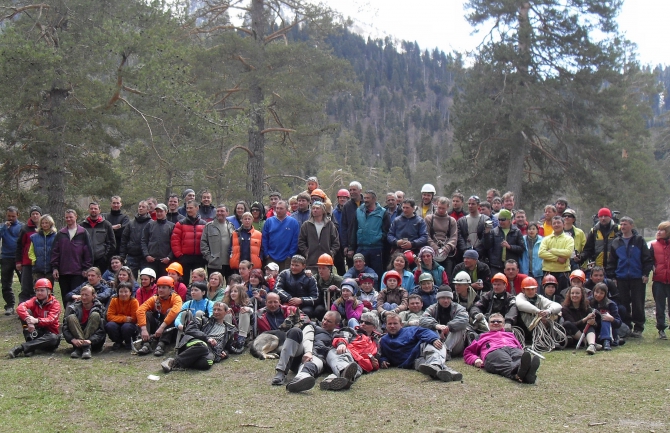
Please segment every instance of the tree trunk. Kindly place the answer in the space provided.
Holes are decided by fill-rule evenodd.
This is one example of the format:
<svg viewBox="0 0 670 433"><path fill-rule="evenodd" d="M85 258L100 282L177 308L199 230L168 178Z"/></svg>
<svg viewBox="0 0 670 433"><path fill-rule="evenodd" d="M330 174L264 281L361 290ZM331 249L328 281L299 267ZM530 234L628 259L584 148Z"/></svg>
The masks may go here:
<svg viewBox="0 0 670 433"><path fill-rule="evenodd" d="M261 133L265 128L264 92L259 80L254 77L256 71L250 69L251 79L249 85L249 100L250 104L249 115L251 123L248 134L248 148L254 154L249 156L247 166L247 190L251 192L253 200L262 202L263 194L264 164L264 157L265 137ZM251 12L252 30L258 46L258 69L263 64L264 41L266 24L264 14L264 0L252 0Z"/></svg>
<svg viewBox="0 0 670 433"><path fill-rule="evenodd" d="M52 215L57 227L64 227L64 216L67 205L65 197L67 172L66 168L66 144L64 139L66 124L65 120L58 114L58 109L65 100L68 94L67 90L53 88L46 95L44 103L44 110L49 120L49 129L52 140L44 152L39 152L38 161L38 189L45 200L45 211Z"/></svg>

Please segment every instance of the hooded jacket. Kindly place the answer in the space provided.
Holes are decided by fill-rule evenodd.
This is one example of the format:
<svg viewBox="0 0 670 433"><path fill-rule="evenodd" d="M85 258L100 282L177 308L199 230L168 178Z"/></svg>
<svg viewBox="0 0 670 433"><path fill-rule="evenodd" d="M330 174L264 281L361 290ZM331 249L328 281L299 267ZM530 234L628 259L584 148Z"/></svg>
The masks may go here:
<svg viewBox="0 0 670 433"><path fill-rule="evenodd" d="M187 216L175 225L174 229L171 236L171 247L175 258L179 258L183 255L192 255L201 256L201 241L202 235L206 222L197 215L194 217Z"/></svg>
<svg viewBox="0 0 670 433"><path fill-rule="evenodd" d="M146 313L149 311L159 312L163 321L168 327L173 325L182 307L182 298L176 293L173 291L168 299L162 299L157 295L151 297L146 301L140 305L137 311L137 322L138 326L143 327L147 325Z"/></svg>
<svg viewBox="0 0 670 433"><path fill-rule="evenodd" d="M36 232L37 228L35 224L32 219L28 219L27 223L22 226L17 239L15 258L16 258L16 264L19 265L32 266L32 261L30 259L28 254L30 246L30 236Z"/></svg>
<svg viewBox="0 0 670 433"><path fill-rule="evenodd" d="M512 223L506 236L502 228L498 227L493 229L488 233L484 235L483 242L483 247L487 252L490 267L503 269L505 265L502 255L504 247L501 244L505 239L511 247L506 249L505 260L514 259L518 263L525 249L523 238L520 230Z"/></svg>
<svg viewBox="0 0 670 433"><path fill-rule="evenodd" d="M375 209L369 212L365 204L363 202L356 211L354 219L349 229L349 247L355 250L374 249L378 249L382 248L384 240L387 237L391 222L387 212L377 202Z"/></svg>
<svg viewBox="0 0 670 433"><path fill-rule="evenodd" d="M313 216L302 224L298 241L298 252L305 257L307 261L307 266L316 266L319 258L323 254L328 254L334 258L340 247L339 234L336 225L330 218L324 216L323 221L324 224L319 235L317 231Z"/></svg>
<svg viewBox="0 0 670 433"><path fill-rule="evenodd" d="M636 279L648 276L653 267L654 263L646 242L643 237L634 234L626 244L622 235L619 236L612 241L606 269L607 276L610 278L623 279Z"/></svg>
<svg viewBox="0 0 670 433"><path fill-rule="evenodd" d="M173 261L173 257L171 246L171 238L175 225L165 219L161 220L150 221L144 227L141 240L142 256L144 257L151 256L158 260L166 257Z"/></svg>
<svg viewBox="0 0 670 433"><path fill-rule="evenodd" d="M17 314L22 321L25 321L29 315L39 320L35 327L43 328L53 334L59 334L59 317L61 309L59 301L50 293L48 297L44 302L40 302L36 297L34 297L22 303L20 303L16 310Z"/></svg>
<svg viewBox="0 0 670 433"><path fill-rule="evenodd" d="M294 275L289 268L280 273L274 290L279 296L282 303L287 303L290 299L295 297L302 299L304 306L314 306L318 298L318 290L315 279L306 275L304 271Z"/></svg>

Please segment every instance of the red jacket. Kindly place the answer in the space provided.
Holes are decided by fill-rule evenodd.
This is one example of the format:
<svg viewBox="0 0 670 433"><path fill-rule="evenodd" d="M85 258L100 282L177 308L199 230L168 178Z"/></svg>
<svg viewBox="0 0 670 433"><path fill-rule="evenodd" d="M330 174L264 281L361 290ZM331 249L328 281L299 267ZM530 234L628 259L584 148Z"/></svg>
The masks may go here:
<svg viewBox="0 0 670 433"><path fill-rule="evenodd" d="M198 216L194 219L187 217L176 223L171 236L171 250L177 259L183 255L193 255L202 256L200 245L202 235L206 222Z"/></svg>
<svg viewBox="0 0 670 433"><path fill-rule="evenodd" d="M29 315L38 319L38 323L36 327L44 328L51 333L55 334L59 334L59 316L61 309L60 303L58 301L53 295L50 295L45 302L41 303L34 297L20 304L17 308L17 313L21 320L25 321Z"/></svg>
<svg viewBox="0 0 670 433"><path fill-rule="evenodd" d="M516 295L523 292L521 288L521 283L527 276L526 274L518 273L518 274L514 280L513 279L515 290L515 295ZM506 291L511 294L511 286L509 280L506 286ZM538 286L541 286L541 281L538 281Z"/></svg>
<svg viewBox="0 0 670 433"><path fill-rule="evenodd" d="M651 254L654 261L654 271L652 280L658 282L665 284L670 284L670 240L664 239L662 240L656 240L651 243Z"/></svg>
<svg viewBox="0 0 670 433"><path fill-rule="evenodd" d="M371 372L379 369L379 365L374 366L370 358L377 356L378 348L376 342L368 336L362 333L361 333L350 341L342 337L335 337L331 345L335 348L342 344L346 346L356 363L366 372Z"/></svg>
<svg viewBox="0 0 670 433"><path fill-rule="evenodd" d="M16 260L16 264L31 266L32 262L28 256L28 252L31 244L30 237L33 234L38 230L35 225L31 219L28 219L27 223L22 226L17 241Z"/></svg>
<svg viewBox="0 0 670 433"><path fill-rule="evenodd" d="M259 317L257 321L258 333L260 333L272 330L272 328L266 316L267 310L264 308L260 317ZM286 318L295 311L295 309L298 307L281 305L280 307L282 311L284 318Z"/></svg>

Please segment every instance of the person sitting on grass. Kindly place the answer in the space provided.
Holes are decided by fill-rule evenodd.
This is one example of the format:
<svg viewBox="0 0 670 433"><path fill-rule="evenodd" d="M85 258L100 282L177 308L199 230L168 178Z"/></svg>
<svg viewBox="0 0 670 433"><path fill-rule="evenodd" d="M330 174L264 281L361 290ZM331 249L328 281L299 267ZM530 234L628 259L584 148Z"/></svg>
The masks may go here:
<svg viewBox="0 0 670 433"><path fill-rule="evenodd" d="M111 288L115 289L119 287L120 283L127 282L131 284L133 297L135 295L137 290L140 286L138 282L135 279L130 268L126 266L121 266L115 274L113 280L110 284Z"/></svg>
<svg viewBox="0 0 670 433"><path fill-rule="evenodd" d="M154 351L154 356L164 356L166 347L176 340L176 330L174 323L182 307L182 301L180 296L173 291L173 287L175 283L173 277L165 276L159 278L157 282L157 294L151 297L138 308L137 315L138 326L140 327L141 331L142 346L137 350L138 355L147 355L152 351L151 344L152 337L159 340Z"/></svg>
<svg viewBox="0 0 670 433"><path fill-rule="evenodd" d="M408 297L408 310L399 313L403 326L419 326L420 320L424 312L423 307L422 297L417 294L413 294Z"/></svg>
<svg viewBox="0 0 670 433"><path fill-rule="evenodd" d="M587 350L587 354L592 355L596 353L596 330L597 326L596 317L596 313L589 303L586 297L586 290L582 287L573 286L569 289L568 296L563 304L562 315L564 320L563 325L567 335L572 337L576 344L584 332L586 334Z"/></svg>
<svg viewBox="0 0 670 433"><path fill-rule="evenodd" d="M619 315L618 307L615 302L611 301L608 297L608 286L602 282L595 285L593 291L593 297L589 300L590 307L594 309L600 313L598 324L598 339L606 351L611 350L611 346L619 345L615 343L616 330L621 327L622 321Z"/></svg>
<svg viewBox="0 0 670 433"><path fill-rule="evenodd" d="M290 392L302 392L314 387L316 379L323 370L327 355L331 347L334 333L342 319L337 311L327 311L324 316L320 327L311 323L306 325L302 330L294 327L288 331L275 369L276 373L272 381L272 385L277 386L283 385L286 381L286 375L289 369L296 372L296 376L285 387Z"/></svg>
<svg viewBox="0 0 670 433"><path fill-rule="evenodd" d="M537 294L538 283L533 277L526 277L521 283L521 287L522 293L517 294L515 299L519 317L517 324L524 332L527 341L532 340L532 331L535 320L539 317L542 326L549 326L549 319L557 319L562 308L561 304L549 300L541 295Z"/></svg>
<svg viewBox="0 0 670 433"><path fill-rule="evenodd" d="M360 290L358 297L359 301L363 303L365 309L369 311L374 310L378 307L378 299L379 293L374 288L374 280L371 274L363 274L359 275L358 282Z"/></svg>
<svg viewBox="0 0 670 433"><path fill-rule="evenodd" d="M316 304L319 296L316 281L313 277L306 275L305 271L306 265L306 259L300 255L295 255L291 257L290 268L285 270L280 273L275 287L275 290L279 295L283 304L298 307L303 312L311 318L320 318L324 315L325 306L320 304Z"/></svg>
<svg viewBox="0 0 670 433"><path fill-rule="evenodd" d="M518 316L518 311L516 307L516 298L506 291L507 281L507 277L502 273L497 273L491 279L493 290L482 294L480 298L475 304L470 311L470 316L474 323L478 324L494 313L498 313L504 315L504 327L505 331L512 331L512 327L516 324Z"/></svg>
<svg viewBox="0 0 670 433"><path fill-rule="evenodd" d="M430 273L424 273L419 276L418 281L418 285L414 287L411 293L420 296L422 300L423 305L429 306L436 303L436 296L438 289L434 282L433 277Z"/></svg>
<svg viewBox="0 0 670 433"><path fill-rule="evenodd" d="M522 346L512 332L505 332L504 327L505 321L502 315L494 312L489 318L489 331L482 334L465 349L463 356L465 363L483 369L492 374L497 374L522 383L534 384L537 376L537 371L540 365L540 358L524 351Z"/></svg>
<svg viewBox="0 0 670 433"><path fill-rule="evenodd" d="M209 280L207 284L207 291L206 298L213 302L222 301L225 295L226 288L225 284L225 280L223 276L220 272L214 272L209 276Z"/></svg>
<svg viewBox="0 0 670 433"><path fill-rule="evenodd" d="M270 290L265 280L261 269L252 269L250 273L249 280L247 287L247 294L252 304L255 302L255 308L259 309L264 307L267 294Z"/></svg>
<svg viewBox="0 0 670 433"><path fill-rule="evenodd" d="M9 354L12 359L22 353L27 357L31 356L37 350L52 352L57 348L60 342L59 325L59 316L61 309L60 303L53 295L52 283L47 278L41 278L36 281L34 286L35 296L28 300L19 304L16 310L23 327L24 343L13 348Z"/></svg>
<svg viewBox="0 0 670 433"><path fill-rule="evenodd" d="M343 324L351 328L355 328L359 325L359 321L363 312L363 303L357 299L358 286L355 280L348 278L342 282L341 289L341 296L331 305L331 310L338 311L343 318Z"/></svg>
<svg viewBox="0 0 670 433"><path fill-rule="evenodd" d="M565 301L565 297L563 294L557 292L558 282L556 278L552 274L547 274L542 280L542 291L543 292L539 293L549 300L561 304Z"/></svg>
<svg viewBox="0 0 670 433"><path fill-rule="evenodd" d="M236 328L226 322L224 318L228 312L227 305L218 301L214 303L212 317L206 318L189 320L184 323L184 331L176 346L177 355L173 358L168 358L160 364L165 374L173 370L190 368L201 370L209 370L214 363L222 361L228 357L226 350L230 350Z"/></svg>
<svg viewBox="0 0 670 433"><path fill-rule="evenodd" d="M444 286L438 291L437 298L437 302L426 309L420 321L420 326L439 333L441 340L445 342L447 360L454 356L461 355L465 347L466 334L469 322L468 314L464 307L459 304L453 302L453 293L448 286Z"/></svg>
<svg viewBox="0 0 670 433"><path fill-rule="evenodd" d="M137 311L139 307L139 302L132 296L132 284L129 282L122 282L117 286L116 293L112 298L109 305L106 316L105 330L107 334L113 342L112 350L118 350L122 348L130 350L132 341L138 332L137 321Z"/></svg>
<svg viewBox="0 0 670 433"><path fill-rule="evenodd" d="M172 262L166 269L168 276L172 278L174 282L173 290L181 297L182 303L188 300L188 296L189 294L186 285L182 282L183 276L183 268L178 262ZM201 281L200 277L196 277L196 275L200 276L203 275L195 270L191 273L195 276L191 278L195 281Z"/></svg>
<svg viewBox="0 0 670 433"><path fill-rule="evenodd" d="M292 306L285 306L281 304L279 296L276 292L271 292L267 294L266 301L266 306L256 312L257 318L257 332L260 333L272 330L277 330L287 317L294 313L297 308Z"/></svg>
<svg viewBox="0 0 670 433"><path fill-rule="evenodd" d="M373 311L362 314L361 325L355 328L344 328L337 332L333 339L333 347L329 350L326 360L333 373L321 382L320 386L321 390L333 390L348 389L364 372L368 373L379 369L379 363L376 357L378 353L378 335L376 331L379 324L378 316Z"/></svg>
<svg viewBox="0 0 670 433"><path fill-rule="evenodd" d="M98 351L102 349L106 338L104 326L104 307L96 298L96 293L94 288L89 285L84 285L79 292L80 298L68 306L65 312L64 317L62 330L65 340L74 347L71 358L91 359L92 355L91 350Z"/></svg>
<svg viewBox="0 0 670 433"><path fill-rule="evenodd" d="M414 369L432 378L446 382L453 381L458 381L462 379L462 375L444 364L448 360L447 349L436 332L427 328L413 326L403 327L399 315L390 311L386 315L386 324L387 334L380 339L380 347L381 355L379 359L381 368L397 367L407 369Z"/></svg>
<svg viewBox="0 0 670 433"><path fill-rule="evenodd" d="M240 352L243 351L247 337L249 333L251 321L251 315L253 312L253 308L251 308L249 299L244 284L238 284L230 287L230 289L226 294L223 301L229 308L225 318L226 322L237 327L239 331L233 346Z"/></svg>
<svg viewBox="0 0 670 433"><path fill-rule="evenodd" d="M96 299L106 308L114 292L107 284L105 280L102 279L102 275L100 269L96 267L91 267L86 271L86 275L88 282L82 284L70 292L65 297L65 301L68 305L75 301L80 299L80 291L84 286L89 285L96 291Z"/></svg>
<svg viewBox="0 0 670 433"><path fill-rule="evenodd" d="M386 288L381 291L377 297L376 309L382 320L385 320L386 314L390 312L399 313L408 309L408 293L400 284L402 280L400 274L395 271L388 271L385 275L385 282ZM369 284L369 279L363 281L363 283Z"/></svg>
<svg viewBox="0 0 670 433"><path fill-rule="evenodd" d="M202 316L206 319L212 316L213 312L213 304L215 303L206 298L207 286L205 282L192 282L190 291L191 299L182 304L181 310L176 319L175 320L175 325L179 331L183 331L184 329L183 323L188 320Z"/></svg>

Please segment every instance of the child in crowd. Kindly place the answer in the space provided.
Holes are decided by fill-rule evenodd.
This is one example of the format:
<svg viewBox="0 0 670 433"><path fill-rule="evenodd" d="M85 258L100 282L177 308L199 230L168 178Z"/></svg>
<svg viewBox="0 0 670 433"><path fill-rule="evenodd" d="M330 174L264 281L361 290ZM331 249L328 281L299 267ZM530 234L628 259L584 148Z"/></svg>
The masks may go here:
<svg viewBox="0 0 670 433"><path fill-rule="evenodd" d="M378 292L374 288L374 279L372 275L363 273L358 277L358 282L360 289L360 293L357 298L363 303L363 306L369 310L373 310L377 308L377 304Z"/></svg>
<svg viewBox="0 0 670 433"><path fill-rule="evenodd" d="M265 267L265 279L269 288L273 291L275 286L277 277L279 272L279 266L273 262L269 262Z"/></svg>
<svg viewBox="0 0 670 433"><path fill-rule="evenodd" d="M330 309L339 312L342 318L342 324L354 329L359 325L359 321L364 309L363 303L356 298L358 291L358 286L354 279L346 278L341 285L341 295L332 305Z"/></svg>

